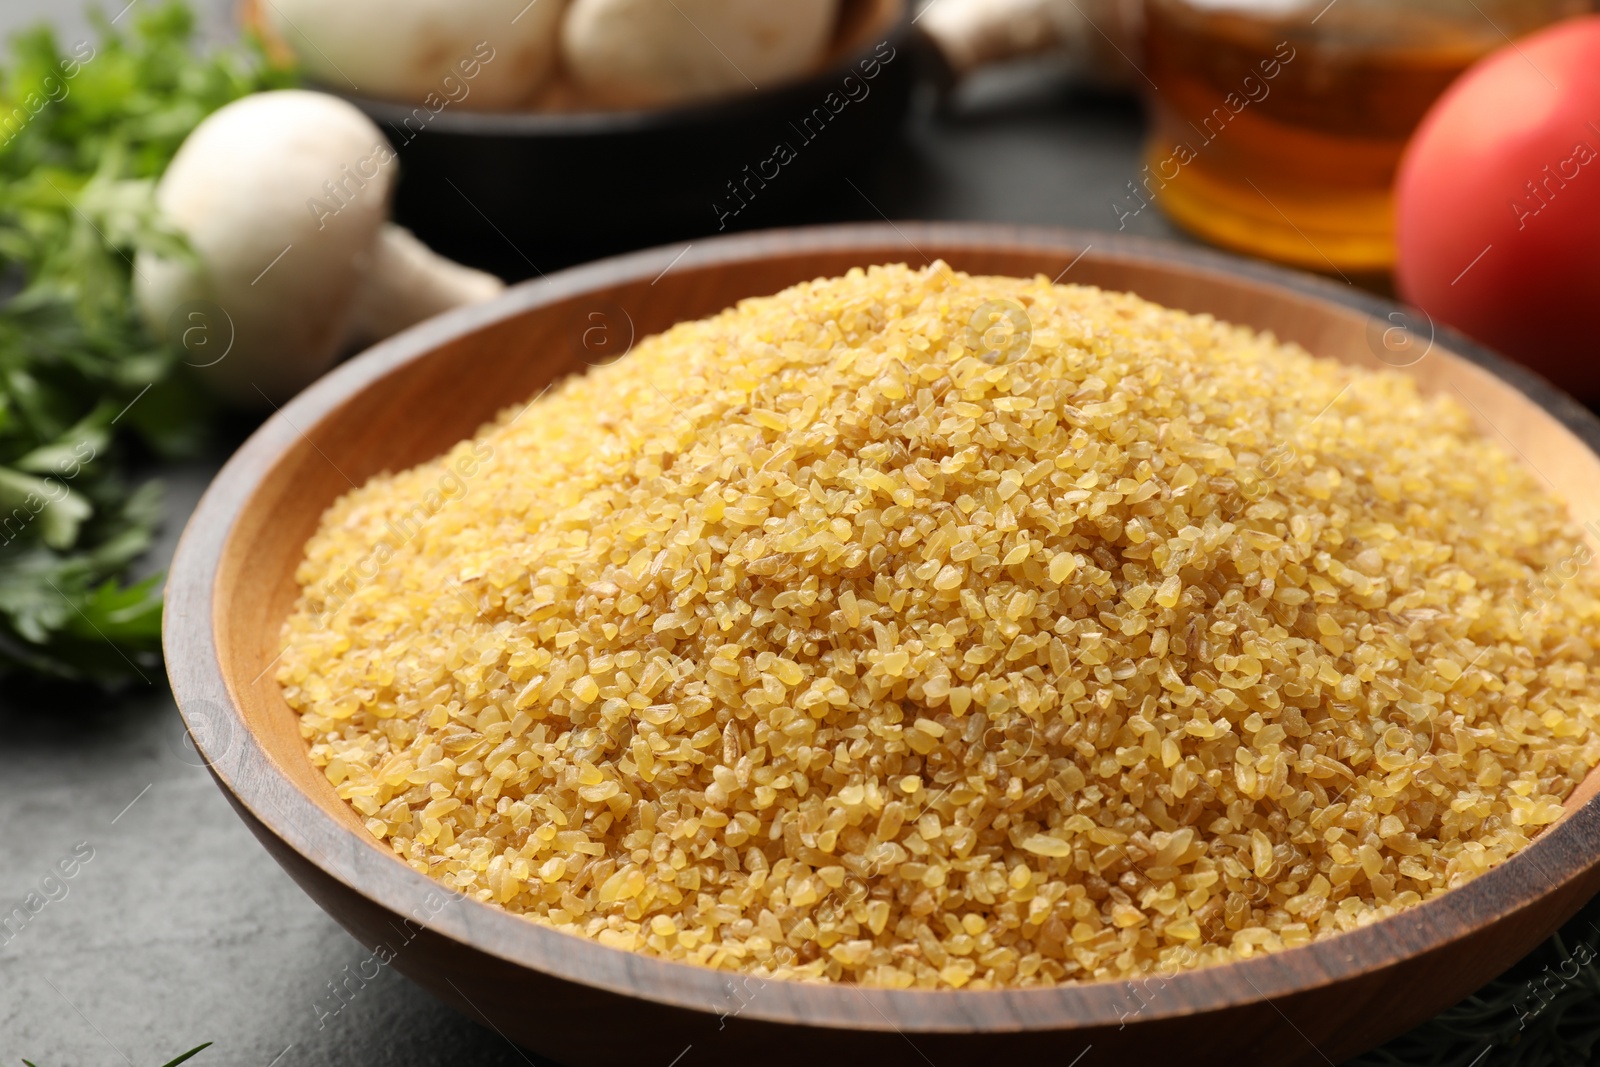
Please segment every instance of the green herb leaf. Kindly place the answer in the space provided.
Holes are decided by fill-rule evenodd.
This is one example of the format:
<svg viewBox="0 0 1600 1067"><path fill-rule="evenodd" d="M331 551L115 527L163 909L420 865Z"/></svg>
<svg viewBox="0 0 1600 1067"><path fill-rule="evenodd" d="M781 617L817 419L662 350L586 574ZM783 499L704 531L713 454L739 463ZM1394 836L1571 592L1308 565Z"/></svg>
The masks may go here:
<svg viewBox="0 0 1600 1067"><path fill-rule="evenodd" d="M212 1042L206 1042L182 1054L166 1063L161 1067L174 1067L185 1062L213 1044ZM21 1062L28 1067L37 1067L32 1062L25 1059Z"/></svg>
<svg viewBox="0 0 1600 1067"><path fill-rule="evenodd" d="M182 1054L162 1066L165 1067L175 1067L191 1058L211 1045L213 1042L206 1042Z"/></svg>
<svg viewBox="0 0 1600 1067"><path fill-rule="evenodd" d="M159 648L160 594L154 579L128 585L127 570L149 546L160 518L154 487L128 484L129 451L160 456L192 453L203 444L213 410L168 339L151 336L131 299L131 277L141 249L169 257L189 254L180 236L162 223L153 197L156 181L188 133L211 111L250 92L293 84L292 74L269 66L255 43L203 53L197 47L195 17L183 3L175 1L131 13L132 29L125 34L97 15L97 38L63 47L47 27L14 38L9 62L0 67L0 668L109 683L154 677Z"/></svg>

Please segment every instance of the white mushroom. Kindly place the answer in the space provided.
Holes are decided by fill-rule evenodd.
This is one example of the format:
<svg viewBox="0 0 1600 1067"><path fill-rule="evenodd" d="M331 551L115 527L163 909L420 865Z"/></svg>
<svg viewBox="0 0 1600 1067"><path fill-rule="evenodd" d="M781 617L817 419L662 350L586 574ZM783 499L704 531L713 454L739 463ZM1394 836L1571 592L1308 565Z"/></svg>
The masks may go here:
<svg viewBox="0 0 1600 1067"><path fill-rule="evenodd" d="M165 218L186 236L196 257L167 259L142 250L135 262L134 291L145 320L156 334L182 340L206 382L228 401L253 405L285 399L320 375L354 342L376 340L440 311L492 297L504 287L499 279L438 257L409 233L386 221L398 163L394 151L377 127L353 105L330 96L299 89L253 95L229 104L204 120L183 143L157 188L157 203Z"/></svg>
<svg viewBox="0 0 1600 1067"><path fill-rule="evenodd" d="M563 58L574 79L595 98L609 103L644 106L674 103L772 84L808 71L822 55L837 17L837 0L573 0L561 27Z"/></svg>
<svg viewBox="0 0 1600 1067"><path fill-rule="evenodd" d="M565 0L351 0L262 0L258 12L269 34L287 46L313 81L338 90L420 104L429 102L429 96L477 110L514 108L526 102L548 77L555 57L558 27Z"/></svg>

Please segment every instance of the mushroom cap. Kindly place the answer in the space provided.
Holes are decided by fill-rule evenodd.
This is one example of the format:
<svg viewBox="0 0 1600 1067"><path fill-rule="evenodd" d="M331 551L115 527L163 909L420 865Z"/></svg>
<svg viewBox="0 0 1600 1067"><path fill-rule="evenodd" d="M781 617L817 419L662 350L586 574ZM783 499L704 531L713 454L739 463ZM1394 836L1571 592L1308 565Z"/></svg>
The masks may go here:
<svg viewBox="0 0 1600 1067"><path fill-rule="evenodd" d="M197 255L195 260L164 259L142 251L135 261L134 293L150 329L184 346L207 382L226 398L251 405L287 397L332 364L349 332L355 293L387 215L397 168L395 153L378 128L354 106L338 98L301 90L283 90L248 96L227 105L203 120L184 142L157 187L157 203L164 216L185 235ZM205 333L196 335L189 326L204 324Z"/></svg>
<svg viewBox="0 0 1600 1067"><path fill-rule="evenodd" d="M837 18L837 0L572 0L562 27L563 59L575 79L591 94L610 103L647 106L681 102L760 87L810 70L826 46Z"/></svg>
<svg viewBox="0 0 1600 1067"><path fill-rule="evenodd" d="M352 0L272 0L260 9L268 28L289 47L312 80L334 89L410 103L489 110L514 108L528 101L553 70L563 0Z"/></svg>

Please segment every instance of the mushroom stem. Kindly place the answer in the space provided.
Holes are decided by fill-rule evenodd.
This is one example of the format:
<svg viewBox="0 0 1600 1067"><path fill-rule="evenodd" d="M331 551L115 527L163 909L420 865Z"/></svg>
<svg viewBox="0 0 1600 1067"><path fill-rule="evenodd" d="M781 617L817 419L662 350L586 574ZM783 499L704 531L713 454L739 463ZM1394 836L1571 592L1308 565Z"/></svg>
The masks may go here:
<svg viewBox="0 0 1600 1067"><path fill-rule="evenodd" d="M362 345L386 338L422 320L455 307L490 299L504 289L504 283L493 275L450 261L429 249L408 230L388 222L381 227L371 249L369 262L353 296L350 340Z"/></svg>

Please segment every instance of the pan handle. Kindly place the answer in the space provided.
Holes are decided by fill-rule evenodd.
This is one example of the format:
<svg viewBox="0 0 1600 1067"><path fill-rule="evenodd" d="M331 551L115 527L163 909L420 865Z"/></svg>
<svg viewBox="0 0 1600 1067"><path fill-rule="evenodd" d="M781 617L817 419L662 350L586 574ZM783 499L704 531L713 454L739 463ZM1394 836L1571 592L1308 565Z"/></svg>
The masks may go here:
<svg viewBox="0 0 1600 1067"><path fill-rule="evenodd" d="M917 27L937 51L957 79L984 65L1051 52L1064 52L1078 58L1094 81L1109 85L1127 85L1135 63L1141 16L1140 0L931 0L914 20Z"/></svg>

